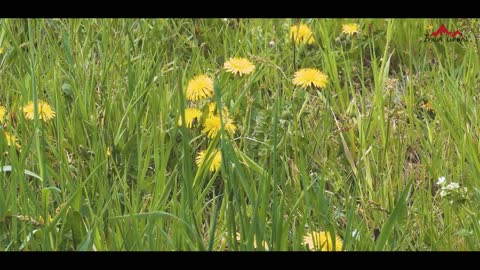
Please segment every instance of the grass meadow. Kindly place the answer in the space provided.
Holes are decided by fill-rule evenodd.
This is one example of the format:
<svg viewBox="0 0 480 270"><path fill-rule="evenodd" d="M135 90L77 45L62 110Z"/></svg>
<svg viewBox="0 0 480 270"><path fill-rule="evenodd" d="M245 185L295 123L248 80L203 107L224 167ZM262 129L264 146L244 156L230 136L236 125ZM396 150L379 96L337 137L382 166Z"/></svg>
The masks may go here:
<svg viewBox="0 0 480 270"><path fill-rule="evenodd" d="M470 19L216 19L0 19L0 251L331 251L399 251L480 250L480 142L480 59L478 53L480 20ZM431 36L443 23L451 33L458 30L462 33L454 38L443 32L436 39Z"/></svg>

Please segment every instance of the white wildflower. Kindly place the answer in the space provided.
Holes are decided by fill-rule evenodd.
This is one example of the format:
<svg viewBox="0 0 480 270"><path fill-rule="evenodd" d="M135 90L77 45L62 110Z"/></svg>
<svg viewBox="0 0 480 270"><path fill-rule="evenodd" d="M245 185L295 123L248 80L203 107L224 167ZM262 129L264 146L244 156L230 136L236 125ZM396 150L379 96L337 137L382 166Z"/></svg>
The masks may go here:
<svg viewBox="0 0 480 270"><path fill-rule="evenodd" d="M446 189L450 190L454 190L459 188L460 187L458 183L454 182L450 183L446 186Z"/></svg>
<svg viewBox="0 0 480 270"><path fill-rule="evenodd" d="M445 177L443 176L438 178L438 182L435 184L439 185L442 185L445 181Z"/></svg>
<svg viewBox="0 0 480 270"><path fill-rule="evenodd" d="M352 238L356 240L360 240L360 234L358 230L356 229L352 231Z"/></svg>

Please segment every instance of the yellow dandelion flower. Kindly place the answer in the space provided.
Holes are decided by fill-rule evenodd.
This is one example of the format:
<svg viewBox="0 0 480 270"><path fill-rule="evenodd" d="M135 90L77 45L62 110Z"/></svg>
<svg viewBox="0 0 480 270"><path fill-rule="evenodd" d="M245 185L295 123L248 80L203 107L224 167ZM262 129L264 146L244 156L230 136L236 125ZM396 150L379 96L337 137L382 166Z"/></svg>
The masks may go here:
<svg viewBox="0 0 480 270"><path fill-rule="evenodd" d="M213 116L216 109L216 103L214 102L212 102L208 104L208 115L209 117Z"/></svg>
<svg viewBox="0 0 480 270"><path fill-rule="evenodd" d="M426 31L432 31L433 30L433 26L431 25L426 25L425 28Z"/></svg>
<svg viewBox="0 0 480 270"><path fill-rule="evenodd" d="M42 100L38 100L38 105L39 119L43 120L45 122L49 120L54 118L56 113L55 112L48 103ZM27 105L23 107L24 115L25 113L25 118L32 120L34 119L34 105L33 101L30 101Z"/></svg>
<svg viewBox="0 0 480 270"><path fill-rule="evenodd" d="M208 104L208 117L214 116L216 114L217 106L215 102L212 102ZM229 112L226 106L224 105L222 105L223 117L227 117L229 116Z"/></svg>
<svg viewBox="0 0 480 270"><path fill-rule="evenodd" d="M352 35L356 33L359 34L360 32L359 28L360 28L359 24L353 23L351 24L343 24L342 27L342 31L343 33L351 36Z"/></svg>
<svg viewBox="0 0 480 270"><path fill-rule="evenodd" d="M330 232L321 231L319 232L314 232L311 234L307 234L304 238L304 244L307 245L310 250L314 250L315 251L319 250L324 251L341 251L342 249L343 243L341 239L338 235L336 235L335 240L335 245L332 241L332 238Z"/></svg>
<svg viewBox="0 0 480 270"><path fill-rule="evenodd" d="M298 85L299 85L305 88L312 85L318 88L325 88L328 82L328 77L324 73L317 69L309 68L304 68L306 69L301 69L296 72L293 80L293 84Z"/></svg>
<svg viewBox="0 0 480 270"><path fill-rule="evenodd" d="M21 148L20 144L18 144L18 140L15 135L11 135L10 133L6 132L4 134L5 136L5 140L8 146L11 146L13 143L17 148Z"/></svg>
<svg viewBox="0 0 480 270"><path fill-rule="evenodd" d="M215 115L206 119L204 125L204 129L201 131L204 133L210 138L213 139L221 129L221 124L220 117ZM233 120L227 117L226 118L222 118L225 120L224 125L225 130L231 135L233 135L235 131L236 128L234 124L233 125Z"/></svg>
<svg viewBox="0 0 480 270"><path fill-rule="evenodd" d="M314 44L315 40L313 36L313 32L311 30L308 26L304 24L300 24L299 26L291 26L290 31L290 37L293 38L296 44L299 44L306 41L308 45Z"/></svg>
<svg viewBox="0 0 480 270"><path fill-rule="evenodd" d="M2 47L0 47L0 55L4 53L4 48Z"/></svg>
<svg viewBox="0 0 480 270"><path fill-rule="evenodd" d="M225 62L224 64L224 68L229 72L235 75L239 74L241 76L245 74L249 74L253 72L255 68L255 66L248 60L244 58L240 58L236 57L237 58L230 58L229 61Z"/></svg>
<svg viewBox="0 0 480 270"><path fill-rule="evenodd" d="M194 101L203 99L209 97L213 95L213 80L209 77L205 75L198 75L189 81L187 88L186 94L186 98L189 100L193 100Z"/></svg>
<svg viewBox="0 0 480 270"><path fill-rule="evenodd" d="M187 128L191 128L194 126L195 126L202 114L203 113L199 110L195 108L186 108L185 111L185 116L186 124ZM180 127L182 124L182 119L183 118L179 117L178 124Z"/></svg>
<svg viewBox="0 0 480 270"><path fill-rule="evenodd" d="M213 159L211 159L211 163L209 169L212 172L216 172L220 167L222 159L221 151L218 149L212 153L210 157L214 156L213 157ZM196 163L198 167L201 167L204 161L205 161L205 157L206 151L204 150L199 152L196 158ZM206 160L208 161L210 158Z"/></svg>
<svg viewBox="0 0 480 270"><path fill-rule="evenodd" d="M107 157L110 157L112 153L111 150L111 148L107 146L105 150L105 153Z"/></svg>
<svg viewBox="0 0 480 270"><path fill-rule="evenodd" d="M4 116L5 118L6 112L7 112L5 107L4 106L0 106L0 122L3 122Z"/></svg>

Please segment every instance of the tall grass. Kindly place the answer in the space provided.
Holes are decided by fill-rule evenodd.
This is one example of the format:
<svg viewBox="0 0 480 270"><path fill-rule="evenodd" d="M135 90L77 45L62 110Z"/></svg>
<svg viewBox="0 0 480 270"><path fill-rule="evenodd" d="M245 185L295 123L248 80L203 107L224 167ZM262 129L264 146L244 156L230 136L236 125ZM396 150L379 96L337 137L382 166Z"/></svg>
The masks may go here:
<svg viewBox="0 0 480 270"><path fill-rule="evenodd" d="M92 250L101 251L172 250L280 250L299 251L308 250L303 238L314 231L326 231L343 238L343 250L478 250L480 234L478 219L480 166L478 99L480 65L474 37L468 42L424 42L425 26L432 25L435 31L443 22L451 32L458 27L456 20L450 19L48 19L1 19L0 27L0 105L5 106L9 114L2 120L3 132L0 141L0 250ZM204 72L214 78L214 96L218 111L227 108L237 127L234 136L228 136L223 125L217 138L207 139L200 124L191 129L177 123L185 123L184 109L192 105L184 95L189 79ZM299 68L318 68L328 75L329 81L325 89L303 89L292 84L293 75ZM22 108L28 101L46 100L56 112L54 120L42 121L36 104L34 120L25 119ZM254 73L239 77L224 71L223 64L229 57L249 58L256 66ZM301 22L310 26L316 41L313 45L294 44L289 35L290 27ZM207 156L218 148L222 151L222 165L218 171L210 172L208 159L203 166L196 166L195 158L200 150L206 150ZM441 186L435 183L442 176L461 185L455 196L440 196ZM342 24L358 22L362 33L352 36L342 34ZM21 148L7 142L4 132L15 135Z"/></svg>

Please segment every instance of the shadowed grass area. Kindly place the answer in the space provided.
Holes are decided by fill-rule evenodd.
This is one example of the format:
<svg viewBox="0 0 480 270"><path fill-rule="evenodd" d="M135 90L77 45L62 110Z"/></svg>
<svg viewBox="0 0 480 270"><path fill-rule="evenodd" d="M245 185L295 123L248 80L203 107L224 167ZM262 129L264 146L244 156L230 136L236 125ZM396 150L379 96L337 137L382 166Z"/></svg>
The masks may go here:
<svg viewBox="0 0 480 270"><path fill-rule="evenodd" d="M89 250L101 251L180 250L236 251L253 250L479 250L480 231L477 211L480 200L479 119L480 63L477 46L480 21L470 19L48 19L0 19L0 103L7 111L1 120L0 151L0 250L10 251ZM443 24L452 32L461 30L464 42L448 41L445 35L433 41L425 39ZM311 67L327 77L301 77L297 71ZM247 59L254 68L245 63L232 64L235 74L225 68L225 63L236 57ZM198 101L185 94L189 88L196 93L205 93ZM32 120L23 110L30 101L34 103ZM207 75L203 82L192 82L197 75ZM306 84L293 83L296 75ZM331 244L340 237L341 246ZM323 235L309 242L312 235Z"/></svg>

